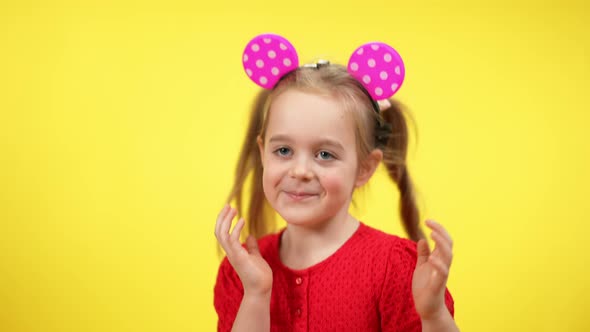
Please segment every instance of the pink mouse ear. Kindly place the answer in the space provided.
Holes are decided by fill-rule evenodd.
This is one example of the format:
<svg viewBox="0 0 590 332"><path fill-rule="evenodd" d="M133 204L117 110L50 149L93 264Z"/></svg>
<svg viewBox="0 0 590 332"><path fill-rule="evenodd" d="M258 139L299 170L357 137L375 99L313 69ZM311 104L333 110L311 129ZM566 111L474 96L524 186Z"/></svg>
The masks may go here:
<svg viewBox="0 0 590 332"><path fill-rule="evenodd" d="M283 37L275 34L262 34L253 38L247 45L243 53L243 58L242 58L244 69L252 81L258 85L266 89L272 89L282 76L299 67L299 62L297 53L295 49L289 41Z"/></svg>
<svg viewBox="0 0 590 332"><path fill-rule="evenodd" d="M389 98L398 91L403 82L405 75L405 68L401 57L395 49L385 43L377 42L371 42L361 46L354 51L350 58L348 66L348 72L359 81L362 83L373 99L378 100Z"/></svg>

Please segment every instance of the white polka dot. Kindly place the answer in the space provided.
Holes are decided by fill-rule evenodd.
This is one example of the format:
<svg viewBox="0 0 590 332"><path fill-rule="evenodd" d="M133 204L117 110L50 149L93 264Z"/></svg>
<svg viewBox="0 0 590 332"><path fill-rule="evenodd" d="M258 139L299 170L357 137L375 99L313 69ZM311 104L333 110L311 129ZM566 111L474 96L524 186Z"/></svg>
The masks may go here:
<svg viewBox="0 0 590 332"><path fill-rule="evenodd" d="M252 51L257 52L258 52L260 48L258 44L253 44L251 47Z"/></svg>
<svg viewBox="0 0 590 332"><path fill-rule="evenodd" d="M280 46L279 44L281 50L283 50L283 51L287 49L287 46L285 44L281 43L280 42Z"/></svg>
<svg viewBox="0 0 590 332"><path fill-rule="evenodd" d="M362 55L364 53L364 49L362 48L360 48L357 52L358 55Z"/></svg>
<svg viewBox="0 0 590 332"><path fill-rule="evenodd" d="M265 38L263 39L264 43L269 44L271 43L271 39L269 38Z"/></svg>
<svg viewBox="0 0 590 332"><path fill-rule="evenodd" d="M267 78L263 76L261 78L260 76L259 82L264 85L265 84L268 82Z"/></svg>
<svg viewBox="0 0 590 332"><path fill-rule="evenodd" d="M353 71L357 71L358 69L359 68L357 63L356 62L352 62L354 63L351 63L351 70Z"/></svg>
<svg viewBox="0 0 590 332"><path fill-rule="evenodd" d="M276 76L279 74L279 69L277 67L273 67L271 70L271 73Z"/></svg>
<svg viewBox="0 0 590 332"><path fill-rule="evenodd" d="M371 79L369 75L364 75L362 79L364 83L369 84L371 81Z"/></svg>
<svg viewBox="0 0 590 332"><path fill-rule="evenodd" d="M268 53L268 57L272 59L273 59L277 56L276 55L275 51L271 50Z"/></svg>
<svg viewBox="0 0 590 332"><path fill-rule="evenodd" d="M396 74L399 75L400 75L401 69L400 71L400 66L396 66L395 69L394 68Z"/></svg>
<svg viewBox="0 0 590 332"><path fill-rule="evenodd" d="M376 95L379 96L381 96L383 94L383 90L379 87L377 87L376 89L375 87L375 91L374 89Z"/></svg>
<svg viewBox="0 0 590 332"><path fill-rule="evenodd" d="M377 51L379 49L379 45L373 44L372 43L371 48L375 51Z"/></svg>
<svg viewBox="0 0 590 332"><path fill-rule="evenodd" d="M384 61L388 63L391 62L392 58L391 54L387 53L384 56Z"/></svg>
<svg viewBox="0 0 590 332"><path fill-rule="evenodd" d="M246 69L247 75L251 77L253 74L252 70L248 69Z"/></svg>
<svg viewBox="0 0 590 332"><path fill-rule="evenodd" d="M246 54L244 54L243 58L243 62L247 62L248 60L248 55Z"/></svg>
<svg viewBox="0 0 590 332"><path fill-rule="evenodd" d="M391 86L391 90L394 91L396 91L399 85L397 83L393 83Z"/></svg>
<svg viewBox="0 0 590 332"><path fill-rule="evenodd" d="M382 80L386 80L388 77L388 76L387 72L383 71L380 72L380 77Z"/></svg>
<svg viewBox="0 0 590 332"><path fill-rule="evenodd" d="M292 63L290 59L289 58L285 58L283 61L283 64L288 67L291 66Z"/></svg>
<svg viewBox="0 0 590 332"><path fill-rule="evenodd" d="M375 67L376 63L374 59L370 58L372 59L369 59L367 63L368 63L368 66L372 68Z"/></svg>
<svg viewBox="0 0 590 332"><path fill-rule="evenodd" d="M264 63L262 59L261 61L260 59L256 61L256 65L258 68L262 68L264 67Z"/></svg>

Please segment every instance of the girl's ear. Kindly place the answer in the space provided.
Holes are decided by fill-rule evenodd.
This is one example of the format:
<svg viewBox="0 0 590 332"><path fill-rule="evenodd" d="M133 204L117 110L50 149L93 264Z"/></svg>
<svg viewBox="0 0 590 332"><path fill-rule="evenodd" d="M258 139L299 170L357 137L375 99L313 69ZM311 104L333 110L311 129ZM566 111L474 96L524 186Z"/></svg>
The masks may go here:
<svg viewBox="0 0 590 332"><path fill-rule="evenodd" d="M383 158L383 152L379 149L374 149L369 155L366 160L359 165L359 169L356 180L355 185L356 188L362 187L365 183L369 181L369 180L376 170Z"/></svg>
<svg viewBox="0 0 590 332"><path fill-rule="evenodd" d="M263 165L264 165L264 144L263 140L260 136L256 136L258 137L256 138L259 150L261 160Z"/></svg>

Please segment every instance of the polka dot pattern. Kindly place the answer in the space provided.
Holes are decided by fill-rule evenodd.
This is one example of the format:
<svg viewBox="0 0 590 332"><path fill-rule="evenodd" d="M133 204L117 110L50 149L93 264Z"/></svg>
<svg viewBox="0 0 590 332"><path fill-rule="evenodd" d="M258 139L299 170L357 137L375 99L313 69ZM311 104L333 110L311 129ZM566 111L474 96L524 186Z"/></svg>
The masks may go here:
<svg viewBox="0 0 590 332"><path fill-rule="evenodd" d="M363 44L353 52L348 65L348 70L351 75L360 81L374 99L379 100L388 98L395 94L402 85L405 75L405 68L401 57L395 49L385 43L377 42Z"/></svg>
<svg viewBox="0 0 590 332"><path fill-rule="evenodd" d="M245 71L250 79L258 85L266 89L272 89L282 76L295 69L299 66L298 56L295 49L288 40L281 36L273 34L264 34L255 37L247 44L244 50L242 60Z"/></svg>

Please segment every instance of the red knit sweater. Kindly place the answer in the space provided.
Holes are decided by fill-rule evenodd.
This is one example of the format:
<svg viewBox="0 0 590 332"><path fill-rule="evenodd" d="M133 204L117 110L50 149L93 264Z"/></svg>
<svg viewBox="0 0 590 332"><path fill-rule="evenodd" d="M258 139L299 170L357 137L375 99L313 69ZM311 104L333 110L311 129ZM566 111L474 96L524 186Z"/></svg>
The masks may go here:
<svg viewBox="0 0 590 332"><path fill-rule="evenodd" d="M361 223L358 229L346 243L326 260L304 270L292 270L282 264L279 257L279 251L281 232L263 237L259 241L260 251L273 271L273 286L270 305L271 331L421 331L421 320L414 306L411 287L412 277L417 257L415 242L384 233ZM214 303L218 316L218 331L230 331L238 311L243 294L243 287L233 268L225 257L220 266L214 291ZM454 317L454 304L451 294L446 290L445 301L450 312Z"/></svg>

